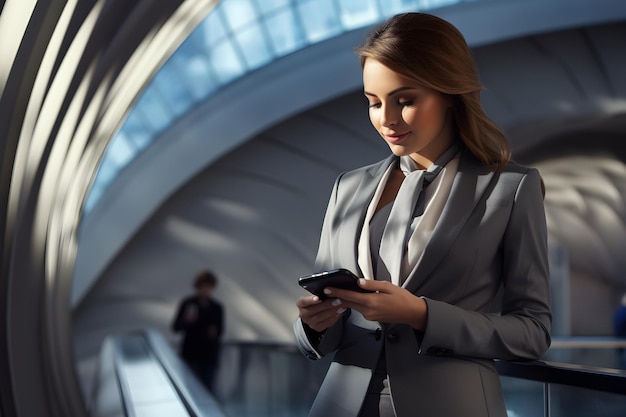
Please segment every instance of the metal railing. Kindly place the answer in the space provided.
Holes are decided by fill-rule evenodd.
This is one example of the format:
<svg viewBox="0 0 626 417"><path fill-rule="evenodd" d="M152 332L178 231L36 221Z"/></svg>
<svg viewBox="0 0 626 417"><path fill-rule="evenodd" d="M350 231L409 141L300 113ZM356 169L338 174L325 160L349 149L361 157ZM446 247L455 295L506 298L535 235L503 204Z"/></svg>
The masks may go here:
<svg viewBox="0 0 626 417"><path fill-rule="evenodd" d="M617 368L624 365L622 357L626 344L626 340L612 337L578 337L557 337L553 339L550 349L544 356L547 360L510 362L511 361L496 361L496 368L501 376L524 381L532 381L540 385L543 395L541 402L544 417L551 417L555 415L571 417L592 415L613 416L626 416L626 371ZM594 366L602 363L605 366ZM555 358L560 361L548 360Z"/></svg>
<svg viewBox="0 0 626 417"><path fill-rule="evenodd" d="M318 362L305 359L294 346L282 344L252 343L225 343L223 350L223 364L218 380L220 401L225 409L238 417L266 416L279 417L305 417L330 362L326 358ZM501 376L509 417L587 417L591 416L620 417L626 416L626 371L602 367L542 360L522 362L496 361L496 367ZM597 358L589 359L590 354L585 355L587 361L595 360L600 363L617 363L616 349L626 348L626 341L613 338L555 338L549 357L577 359L577 351L591 350ZM246 404L256 407L254 412L247 412ZM246 392L246 386L254 386L254 392ZM253 379L263 375L263 384ZM288 394L297 389L298 396Z"/></svg>
<svg viewBox="0 0 626 417"><path fill-rule="evenodd" d="M108 338L102 346L100 376L92 417L193 416L201 417L230 415L236 417L305 417L329 365L330 360L311 361L303 357L295 346L287 344L228 342L223 344L215 397L208 393L179 358L173 347L161 334L151 331L140 331ZM626 415L626 371L604 367L542 360L538 361L496 361L496 367L502 378L505 397L510 417L585 417L589 416L622 417ZM556 338L547 356L564 357L563 352L570 353L589 350L599 357L598 362L617 362L617 351L626 347L626 341L613 338ZM178 397L177 412L164 408L164 398ZM159 398L158 410L150 409L150 398ZM117 407L118 413L110 412Z"/></svg>

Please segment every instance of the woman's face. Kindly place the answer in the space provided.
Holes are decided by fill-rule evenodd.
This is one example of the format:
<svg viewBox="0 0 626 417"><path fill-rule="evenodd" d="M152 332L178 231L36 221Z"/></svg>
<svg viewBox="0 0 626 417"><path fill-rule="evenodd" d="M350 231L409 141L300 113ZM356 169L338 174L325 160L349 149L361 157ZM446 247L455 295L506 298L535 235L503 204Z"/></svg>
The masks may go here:
<svg viewBox="0 0 626 417"><path fill-rule="evenodd" d="M452 101L450 97L412 81L395 72L376 60L367 57L363 69L364 93L369 103L369 115L372 124L387 143L393 153L398 156L409 155L423 168L427 168L453 144Z"/></svg>

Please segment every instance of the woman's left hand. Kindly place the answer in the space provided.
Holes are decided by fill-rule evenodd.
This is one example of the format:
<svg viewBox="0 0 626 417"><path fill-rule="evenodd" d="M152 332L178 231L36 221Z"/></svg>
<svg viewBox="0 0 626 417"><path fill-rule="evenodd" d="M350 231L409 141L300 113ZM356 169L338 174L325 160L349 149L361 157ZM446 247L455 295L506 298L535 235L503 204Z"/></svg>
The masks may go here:
<svg viewBox="0 0 626 417"><path fill-rule="evenodd" d="M364 293L336 288L326 288L325 293L330 297L340 299L342 307L356 310L362 314L366 320L388 323L405 323L418 330L424 330L426 325L427 311L427 303L421 298L416 296L407 290L387 281L380 281L360 279L359 286L373 292Z"/></svg>

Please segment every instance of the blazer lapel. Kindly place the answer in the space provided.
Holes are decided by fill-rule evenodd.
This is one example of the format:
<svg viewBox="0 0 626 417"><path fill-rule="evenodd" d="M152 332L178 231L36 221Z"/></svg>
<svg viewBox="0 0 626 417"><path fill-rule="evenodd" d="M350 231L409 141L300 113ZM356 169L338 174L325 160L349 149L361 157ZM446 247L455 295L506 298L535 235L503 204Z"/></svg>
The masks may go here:
<svg viewBox="0 0 626 417"><path fill-rule="evenodd" d="M339 237L337 251L343 254L344 248L351 248L350 255L341 259L342 266L351 270L362 277L362 271L358 264L358 244L368 207L374 195L380 181L390 164L394 163L396 158L393 154L384 160L371 166L365 170L365 174L359 176L360 182L354 189L350 187L353 191L349 201L342 214L342 225Z"/></svg>
<svg viewBox="0 0 626 417"><path fill-rule="evenodd" d="M432 235L424 250L423 256L403 286L412 292L416 290L421 282L426 279L447 253L478 202L487 189L493 177L494 173L473 157L466 149L462 154L458 170L454 179L448 200Z"/></svg>

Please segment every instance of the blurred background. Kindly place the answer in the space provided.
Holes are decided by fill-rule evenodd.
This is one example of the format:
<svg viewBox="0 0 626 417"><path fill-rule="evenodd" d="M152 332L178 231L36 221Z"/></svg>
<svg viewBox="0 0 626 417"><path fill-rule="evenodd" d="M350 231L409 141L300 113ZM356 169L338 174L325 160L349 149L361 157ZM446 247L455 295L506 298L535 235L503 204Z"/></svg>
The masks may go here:
<svg viewBox="0 0 626 417"><path fill-rule="evenodd" d="M619 0L379 0L0 1L0 113L2 242L0 356L0 416L179 415L146 393L164 392L154 377L164 369L176 395L188 396L229 416L304 416L328 364L308 362L295 351L291 327L297 313L294 302L303 293L296 278L311 272L322 219L334 179L340 172L383 159L389 151L369 123L358 60L353 51L375 25L397 12L426 11L447 19L461 29L473 51L485 89L482 96L486 111L507 132L516 161L539 168L545 182L555 340L545 360L606 369L622 368L620 339L615 335L613 319L626 288L626 3ZM181 337L170 329L179 301L193 292L193 277L200 270L211 269L220 280L213 295L224 307L225 323L216 391L207 397L197 392L177 357ZM552 415L624 415L624 396L555 386ZM503 377L511 417L544 413L542 385ZM146 361L156 358L157 371L148 371ZM131 409L141 399L151 407Z"/></svg>

